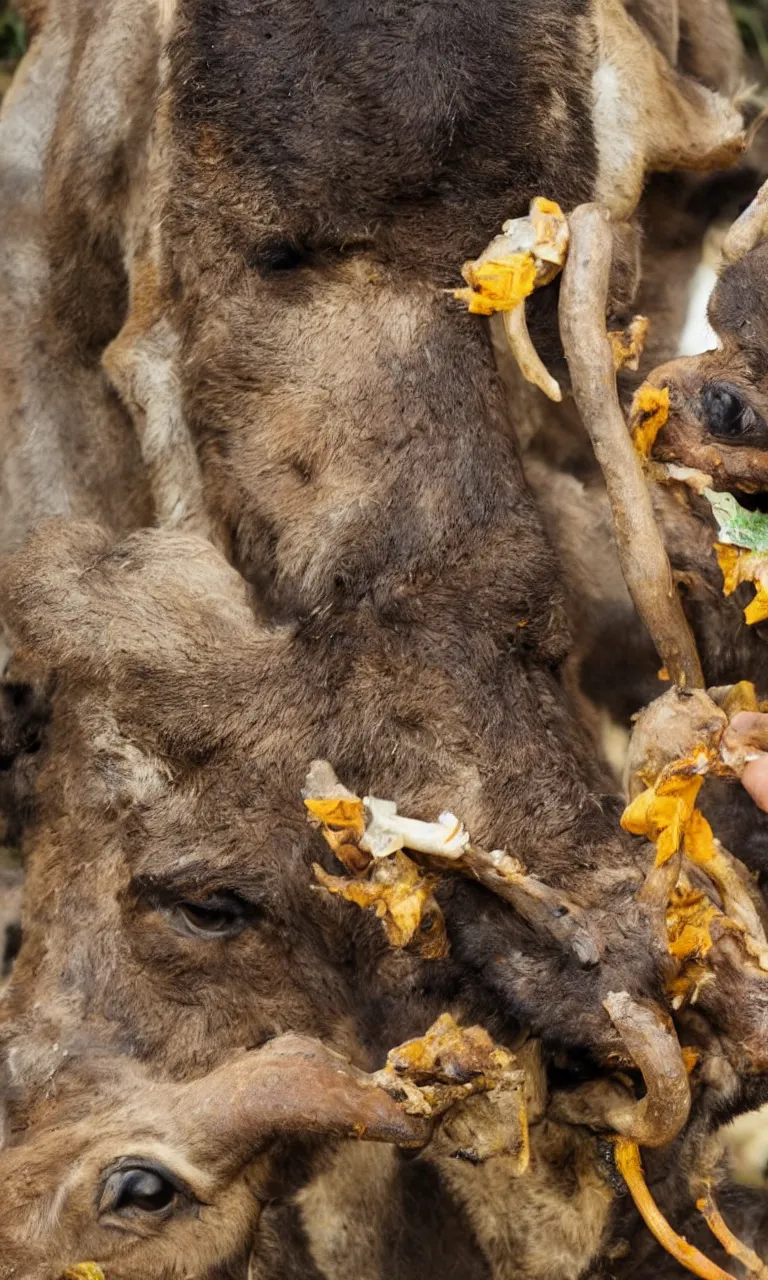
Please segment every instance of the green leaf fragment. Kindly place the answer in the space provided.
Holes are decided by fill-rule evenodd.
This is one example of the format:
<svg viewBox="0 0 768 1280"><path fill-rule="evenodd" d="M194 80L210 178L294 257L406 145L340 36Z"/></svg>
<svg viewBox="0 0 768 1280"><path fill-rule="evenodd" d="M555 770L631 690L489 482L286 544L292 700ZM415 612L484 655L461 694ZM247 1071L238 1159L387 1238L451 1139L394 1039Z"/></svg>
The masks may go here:
<svg viewBox="0 0 768 1280"><path fill-rule="evenodd" d="M768 553L768 515L747 510L741 506L733 495L727 492L716 492L710 489L704 489L704 495L709 502L719 526L719 541L726 544L744 548L755 552Z"/></svg>

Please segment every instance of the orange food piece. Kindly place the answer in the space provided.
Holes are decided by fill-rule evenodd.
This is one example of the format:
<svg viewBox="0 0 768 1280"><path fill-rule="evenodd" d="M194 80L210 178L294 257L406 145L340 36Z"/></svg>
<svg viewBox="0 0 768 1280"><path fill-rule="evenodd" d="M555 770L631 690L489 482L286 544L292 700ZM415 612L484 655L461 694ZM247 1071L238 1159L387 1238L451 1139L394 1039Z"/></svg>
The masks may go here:
<svg viewBox="0 0 768 1280"><path fill-rule="evenodd" d="M323 824L334 828L359 832L360 837L364 834L365 826L365 819L362 801L358 797L350 798L305 799L304 804L310 814Z"/></svg>
<svg viewBox="0 0 768 1280"><path fill-rule="evenodd" d="M709 863L717 862L720 856L717 849L713 832L709 822L699 810L694 809L687 824L684 836L684 851L692 862L705 867Z"/></svg>
<svg viewBox="0 0 768 1280"><path fill-rule="evenodd" d="M633 424L632 437L635 448L642 458L649 458L659 432L668 421L670 406L669 388L657 388L644 383L636 393L632 405L631 420Z"/></svg>
<svg viewBox="0 0 768 1280"><path fill-rule="evenodd" d="M614 365L617 372L626 369L637 371L649 330L649 322L647 317L637 315L633 318L628 327L622 330L612 330L607 333L612 349Z"/></svg>
<svg viewBox="0 0 768 1280"><path fill-rule="evenodd" d="M462 275L470 288L455 290L453 296L458 300L465 301L471 313L489 316L500 311L510 311L522 303L534 290L537 280L537 264L531 252L519 252L500 259L480 259L465 263L462 269Z"/></svg>
<svg viewBox="0 0 768 1280"><path fill-rule="evenodd" d="M442 914L433 896L433 891L439 880L438 876L423 874L418 865L399 850L390 857L374 861L367 878L335 876L329 874L316 863L313 868L316 881L329 892L364 909L372 909L381 920L390 944L398 949L414 944L423 958L438 959L448 955L448 943Z"/></svg>
<svg viewBox="0 0 768 1280"><path fill-rule="evenodd" d="M667 912L667 929L670 954L681 963L693 958L703 959L712 948L711 925L715 919L722 917L722 912L703 894L688 884L677 885L671 896Z"/></svg>
<svg viewBox="0 0 768 1280"><path fill-rule="evenodd" d="M626 1138L619 1138L615 1144L615 1160L618 1169L624 1179L639 1213L654 1236L666 1251L684 1267L704 1280L735 1280L730 1274L724 1271L683 1238L676 1233L663 1215L653 1199L645 1181L638 1145Z"/></svg>
<svg viewBox="0 0 768 1280"><path fill-rule="evenodd" d="M657 846L656 866L660 866L667 862L680 848L687 825L692 815L703 780L701 776L680 775L668 778L642 792L625 810L621 820L622 827L633 834L643 836L654 841Z"/></svg>
<svg viewBox="0 0 768 1280"><path fill-rule="evenodd" d="M744 611L745 620L750 625L755 625L768 619L768 557L764 554L717 542L715 548L718 562L724 577L723 591L726 596L731 595L744 581L754 584L756 588L756 595Z"/></svg>

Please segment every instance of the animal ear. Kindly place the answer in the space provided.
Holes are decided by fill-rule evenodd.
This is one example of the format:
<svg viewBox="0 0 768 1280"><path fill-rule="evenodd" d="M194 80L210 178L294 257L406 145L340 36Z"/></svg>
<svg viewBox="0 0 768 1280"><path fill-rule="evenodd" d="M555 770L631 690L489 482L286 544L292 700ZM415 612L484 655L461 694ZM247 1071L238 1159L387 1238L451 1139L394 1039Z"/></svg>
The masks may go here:
<svg viewBox="0 0 768 1280"><path fill-rule="evenodd" d="M711 91L692 77L681 75L630 15L620 0L598 0L594 12L598 38L598 64L594 78L594 125L598 156L597 201L609 210L616 221L628 218L634 213L648 172L687 169L706 171L731 165L743 152L745 141L742 116L728 99Z"/></svg>
<svg viewBox="0 0 768 1280"><path fill-rule="evenodd" d="M262 1048L232 1060L205 1077L175 1090L174 1113L182 1128L190 1155L219 1179L233 1178L271 1140L283 1134L328 1135L386 1142L408 1147L423 1146L430 1136L431 1124L421 1116L412 1116L368 1076L317 1040L291 1034L279 1037Z"/></svg>
<svg viewBox="0 0 768 1280"><path fill-rule="evenodd" d="M81 676L105 676L117 680L122 669L139 665L148 673L172 666L179 672L250 639L254 624L245 583L208 541L195 536L150 529L138 531L115 545L107 532L92 524L56 522L42 525L20 553L10 559L0 574L0 609L17 641L39 661Z"/></svg>
<svg viewBox="0 0 768 1280"><path fill-rule="evenodd" d="M754 377L761 378L768 374L768 240L765 240L723 269L709 304L709 319L723 346L726 361L729 352L738 353L745 358L749 371Z"/></svg>

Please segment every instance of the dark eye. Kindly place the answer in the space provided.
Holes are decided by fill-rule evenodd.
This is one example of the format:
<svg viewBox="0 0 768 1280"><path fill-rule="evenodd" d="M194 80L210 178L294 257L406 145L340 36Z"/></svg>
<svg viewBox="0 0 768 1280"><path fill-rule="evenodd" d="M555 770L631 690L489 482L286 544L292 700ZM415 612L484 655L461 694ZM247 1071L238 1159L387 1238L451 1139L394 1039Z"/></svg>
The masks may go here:
<svg viewBox="0 0 768 1280"><path fill-rule="evenodd" d="M104 1184L99 1205L99 1212L113 1214L123 1217L135 1217L139 1215L166 1216L185 1198L182 1184L166 1170L160 1167L138 1166L126 1166L110 1174Z"/></svg>
<svg viewBox="0 0 768 1280"><path fill-rule="evenodd" d="M292 271L308 262L308 252L296 243L289 240L276 239L253 247L246 255L246 261L248 266L265 273Z"/></svg>
<svg viewBox="0 0 768 1280"><path fill-rule="evenodd" d="M701 413L704 424L711 435L722 440L733 443L749 442L764 434L768 439L768 428L763 420L736 389L723 384L714 384L704 387L701 398Z"/></svg>
<svg viewBox="0 0 768 1280"><path fill-rule="evenodd" d="M184 931L194 936L215 937L232 937L242 932L248 922L248 911L245 904L234 898L214 896L203 902L184 901L175 904L172 912L174 923Z"/></svg>

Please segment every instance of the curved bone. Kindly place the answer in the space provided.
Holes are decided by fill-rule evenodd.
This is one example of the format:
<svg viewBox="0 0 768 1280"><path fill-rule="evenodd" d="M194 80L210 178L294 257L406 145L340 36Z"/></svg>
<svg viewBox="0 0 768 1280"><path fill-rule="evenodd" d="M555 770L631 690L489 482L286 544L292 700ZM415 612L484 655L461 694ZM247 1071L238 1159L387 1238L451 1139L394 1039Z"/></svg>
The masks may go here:
<svg viewBox="0 0 768 1280"><path fill-rule="evenodd" d="M548 372L535 348L528 330L524 301L512 310L503 312L504 329L512 352L525 379L536 386L554 402L562 402L562 393L558 383Z"/></svg>
<svg viewBox="0 0 768 1280"><path fill-rule="evenodd" d="M532 876L525 874L515 859L500 851L486 852L471 846L466 850L459 867L477 879L497 896L510 903L517 913L538 932L548 935L551 940L572 953L583 967L588 968L598 965L602 954L601 944L590 931L584 911L565 895Z"/></svg>
<svg viewBox="0 0 768 1280"><path fill-rule="evenodd" d="M639 1102L630 1129L623 1130L626 1136L631 1136L642 1145L657 1146L664 1145L675 1137L687 1120L691 1102L689 1079L677 1036L659 1009L636 1002L625 992L608 994L603 1004L631 1056L643 1075L647 1090L646 1096Z"/></svg>
<svg viewBox="0 0 768 1280"><path fill-rule="evenodd" d="M704 1280L735 1280L730 1274L724 1271L681 1237L676 1234L659 1209L649 1191L643 1173L640 1154L636 1143L620 1138L616 1143L615 1152L616 1165L623 1177L641 1216L651 1232L664 1249L684 1267Z"/></svg>
<svg viewBox="0 0 768 1280"><path fill-rule="evenodd" d="M618 401L612 349L606 331L605 319L612 254L612 232L606 212L596 205L584 205L575 210L570 219L570 249L563 276L560 299L560 327L577 405L592 442L606 482L622 571L634 602L674 683L690 687L704 687L703 673L692 635L673 582L669 561L654 518L649 492Z"/></svg>
<svg viewBox="0 0 768 1280"><path fill-rule="evenodd" d="M724 240L722 253L726 262L734 263L758 246L768 233L768 182L766 182L751 203L730 228Z"/></svg>
<svg viewBox="0 0 768 1280"><path fill-rule="evenodd" d="M319 1041L288 1033L258 1049L228 1062L206 1076L180 1087L174 1108L193 1148L204 1153L206 1167L215 1167L219 1172L237 1170L249 1162L265 1142L280 1134L311 1133L387 1142L408 1147L423 1147L431 1132L428 1107L421 1117L410 1114L370 1077Z"/></svg>
<svg viewBox="0 0 768 1280"><path fill-rule="evenodd" d="M680 1046L673 1028L659 1008L633 1000L627 992L609 993L603 1003L630 1056L642 1074L648 1092L639 1102L627 1090L611 1080L595 1080L559 1097L551 1110L556 1118L614 1132L643 1146L660 1147L672 1141L687 1121L691 1102L689 1081Z"/></svg>

